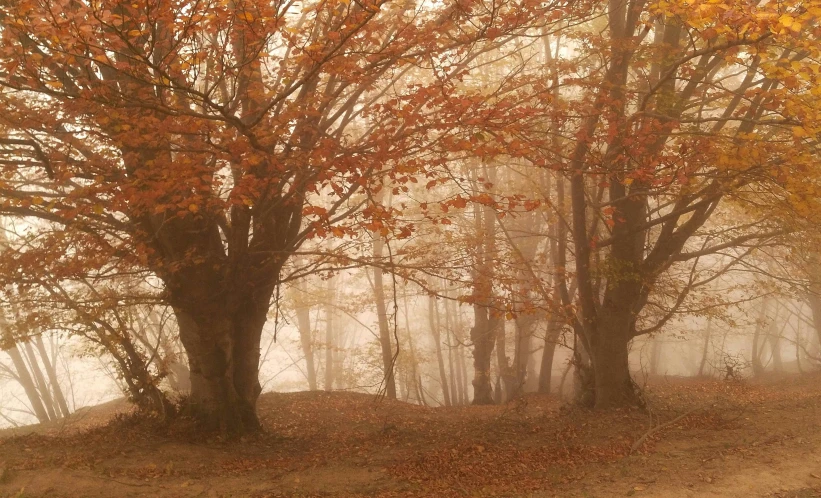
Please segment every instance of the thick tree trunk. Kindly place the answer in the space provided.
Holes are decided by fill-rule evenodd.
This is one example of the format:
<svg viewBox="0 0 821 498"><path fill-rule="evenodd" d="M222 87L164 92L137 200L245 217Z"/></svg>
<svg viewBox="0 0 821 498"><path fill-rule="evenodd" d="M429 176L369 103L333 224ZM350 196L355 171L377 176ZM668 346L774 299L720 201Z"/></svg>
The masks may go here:
<svg viewBox="0 0 821 498"><path fill-rule="evenodd" d="M590 353L595 381L595 409L602 409L639 404L636 391L630 374L628 362L629 340L626 334L616 329L604 331L601 338L592 348Z"/></svg>
<svg viewBox="0 0 821 498"><path fill-rule="evenodd" d="M472 383L474 391L473 405L480 405L493 404L493 391L490 378L492 353L495 345L494 319L489 317L488 309L477 303L474 307L475 324L471 330L470 336L473 343L474 375Z"/></svg>
<svg viewBox="0 0 821 498"><path fill-rule="evenodd" d="M573 358L571 363L573 367L573 389L575 401L579 404L583 406L592 408L595 404L595 398L596 394L595 385L595 381L591 356L581 337L580 333L575 331Z"/></svg>
<svg viewBox="0 0 821 498"><path fill-rule="evenodd" d="M483 206L477 203L474 207L474 226L478 244L472 277L473 283L473 295L474 325L470 332L470 337L473 343L474 375L472 383L474 388L473 405L493 404L493 388L491 382L491 365L492 355L496 342L496 328L499 324L498 318L493 315L492 307L494 302L493 287L493 267L492 262L496 252L495 235L495 213L491 206ZM479 194L477 168L470 171L473 192ZM487 167L484 175L491 183L495 183L495 168Z"/></svg>
<svg viewBox="0 0 821 498"><path fill-rule="evenodd" d="M195 415L210 429L217 429L223 433L240 433L257 431L260 427L256 413L256 405L261 389L258 379L260 354L260 341L264 318L220 315L214 309L204 310L196 316L182 309L175 309L181 339L188 353L191 382L190 404Z"/></svg>
<svg viewBox="0 0 821 498"><path fill-rule="evenodd" d="M562 330L562 325L556 317L551 317L548 321L541 361L539 376L538 392L544 394L549 394L551 390L552 373L555 354L556 345Z"/></svg>

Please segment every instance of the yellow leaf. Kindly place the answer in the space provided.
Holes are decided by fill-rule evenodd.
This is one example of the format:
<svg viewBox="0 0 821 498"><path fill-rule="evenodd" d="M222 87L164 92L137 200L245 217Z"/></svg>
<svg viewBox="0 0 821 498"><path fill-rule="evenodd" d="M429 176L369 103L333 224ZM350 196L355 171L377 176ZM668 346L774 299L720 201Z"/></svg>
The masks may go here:
<svg viewBox="0 0 821 498"><path fill-rule="evenodd" d="M792 28L792 27L796 22L796 21L791 15L787 14L783 14L779 19L779 23L785 27L786 28Z"/></svg>
<svg viewBox="0 0 821 498"><path fill-rule="evenodd" d="M197 205L192 203L188 207L189 211L193 213L197 213L199 210L199 209Z"/></svg>
<svg viewBox="0 0 821 498"><path fill-rule="evenodd" d="M795 138L802 138L807 136L808 135L806 131L803 127L799 126L796 126L791 129Z"/></svg>

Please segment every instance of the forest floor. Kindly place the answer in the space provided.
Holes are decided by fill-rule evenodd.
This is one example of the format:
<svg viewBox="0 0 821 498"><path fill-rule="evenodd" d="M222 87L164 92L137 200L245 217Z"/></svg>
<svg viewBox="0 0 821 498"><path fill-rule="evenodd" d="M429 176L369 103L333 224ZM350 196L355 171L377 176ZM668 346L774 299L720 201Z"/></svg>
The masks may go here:
<svg viewBox="0 0 821 498"><path fill-rule="evenodd" d="M726 382L711 380L661 379L646 388L654 432L647 411L629 410L600 413L564 406L554 398L532 395L504 406L429 408L382 400L364 394L312 392L262 395L258 410L266 429L265 435L239 441L199 438L190 433L162 431L132 416L113 415L127 407L117 402L83 412L66 424L0 433L0 496L27 497L338 497L609 497L614 496L807 498L821 495L821 373L759 381Z"/></svg>

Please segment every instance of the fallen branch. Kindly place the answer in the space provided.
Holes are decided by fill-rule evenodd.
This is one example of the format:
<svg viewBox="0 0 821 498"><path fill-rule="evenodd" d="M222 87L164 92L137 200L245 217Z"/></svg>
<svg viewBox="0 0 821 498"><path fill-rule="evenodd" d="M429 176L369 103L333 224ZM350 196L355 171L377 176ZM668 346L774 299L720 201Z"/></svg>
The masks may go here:
<svg viewBox="0 0 821 498"><path fill-rule="evenodd" d="M632 454L641 447L650 436L662 429L669 426L702 409L700 406L691 410L663 424L653 427L643 434L631 447L629 454Z"/></svg>

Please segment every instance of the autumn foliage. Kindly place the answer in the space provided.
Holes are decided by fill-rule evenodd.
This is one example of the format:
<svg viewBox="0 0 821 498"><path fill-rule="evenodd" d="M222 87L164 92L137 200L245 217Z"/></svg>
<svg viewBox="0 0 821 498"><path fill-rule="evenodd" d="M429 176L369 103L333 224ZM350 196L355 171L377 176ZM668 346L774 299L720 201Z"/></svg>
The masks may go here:
<svg viewBox="0 0 821 498"><path fill-rule="evenodd" d="M312 272L371 265L381 290L383 272L413 282L425 291L472 307L473 384L476 403L492 403L492 353L510 398L524 385L536 321L548 322L551 349L564 329L575 336L575 364L587 403L603 408L641 403L628 366L629 343L636 337L657 332L690 305L700 289L732 270L758 246L786 243L783 236L817 223L817 133L821 132L819 2L601 1L470 0L429 3L408 1L133 0L125 1L22 0L0 3L0 209L12 233L0 255L0 278L8 299L25 303L19 335L34 325L88 335L135 372L134 397L149 391L159 407L167 404L152 388L166 373L130 342L130 327L119 311L142 305L170 305L192 377L189 410L213 428L238 433L256 430L261 335L282 284ZM390 337L384 293L378 299L384 375L390 384L398 332ZM505 356L505 321L516 321L515 358ZM436 279L454 287L451 294L436 286ZM389 244L405 243L397 254Z"/></svg>

